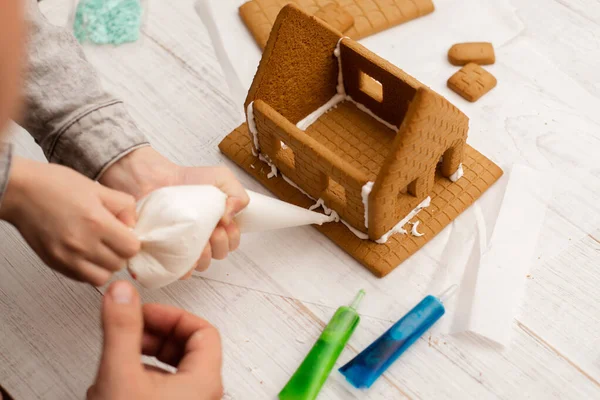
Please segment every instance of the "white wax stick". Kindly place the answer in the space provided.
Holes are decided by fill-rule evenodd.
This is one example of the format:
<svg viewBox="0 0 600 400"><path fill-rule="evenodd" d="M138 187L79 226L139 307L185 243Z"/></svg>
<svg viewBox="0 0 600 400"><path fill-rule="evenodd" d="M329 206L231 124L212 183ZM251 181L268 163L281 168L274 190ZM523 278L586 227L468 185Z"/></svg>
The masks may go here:
<svg viewBox="0 0 600 400"><path fill-rule="evenodd" d="M514 318L524 293L527 274L535 258L537 242L545 218L546 208L545 202L551 194L551 184L541 173L525 166L515 165L512 170L496 224L488 248L483 249L476 284L469 324L469 330L505 346L509 343Z"/></svg>

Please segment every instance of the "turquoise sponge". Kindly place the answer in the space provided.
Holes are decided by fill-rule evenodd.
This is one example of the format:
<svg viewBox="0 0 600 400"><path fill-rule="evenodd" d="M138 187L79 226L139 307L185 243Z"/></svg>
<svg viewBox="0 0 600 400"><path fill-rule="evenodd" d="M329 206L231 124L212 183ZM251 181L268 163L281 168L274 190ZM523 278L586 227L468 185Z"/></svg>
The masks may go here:
<svg viewBox="0 0 600 400"><path fill-rule="evenodd" d="M97 44L112 44L116 45L124 43L137 41L139 37L143 14L143 10L140 0L79 0L77 6L73 25L74 35L80 43L89 42Z"/></svg>

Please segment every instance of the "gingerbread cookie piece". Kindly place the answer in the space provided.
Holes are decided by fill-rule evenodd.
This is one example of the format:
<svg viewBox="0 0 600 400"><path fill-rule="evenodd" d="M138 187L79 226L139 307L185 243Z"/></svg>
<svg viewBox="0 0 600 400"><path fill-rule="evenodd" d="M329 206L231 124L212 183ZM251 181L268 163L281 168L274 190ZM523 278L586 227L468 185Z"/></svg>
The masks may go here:
<svg viewBox="0 0 600 400"><path fill-rule="evenodd" d="M482 65L495 64L495 53L492 44L488 42L473 42L471 43L461 43L453 45L448 52L448 59L451 64L458 66L462 66L471 63Z"/></svg>
<svg viewBox="0 0 600 400"><path fill-rule="evenodd" d="M448 87L470 102L474 102L476 101L496 86L497 82L496 78L490 73L475 63L469 63L452 76L447 83Z"/></svg>
<svg viewBox="0 0 600 400"><path fill-rule="evenodd" d="M292 4L299 6L310 15L328 15L334 9L325 10L329 7L339 8L352 17L353 23L346 30L342 29L349 23L347 17L343 17L340 21L336 22L338 18L334 17L333 21L339 25L331 24L331 20L324 20L352 39L360 39L428 14L434 11L434 5L432 0L296 0L250 0L243 4L239 9L240 16L261 48L265 48L270 33L278 14L285 5Z"/></svg>
<svg viewBox="0 0 600 400"><path fill-rule="evenodd" d="M343 33L349 30L354 24L354 19L351 14L350 14L337 4L332 3L323 7L313 15L321 19L336 29Z"/></svg>

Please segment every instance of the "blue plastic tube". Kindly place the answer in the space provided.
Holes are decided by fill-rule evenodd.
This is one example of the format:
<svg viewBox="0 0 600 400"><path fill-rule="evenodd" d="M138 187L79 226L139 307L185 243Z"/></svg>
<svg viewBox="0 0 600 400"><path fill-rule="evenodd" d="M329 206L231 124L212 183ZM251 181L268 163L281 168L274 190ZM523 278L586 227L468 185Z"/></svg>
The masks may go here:
<svg viewBox="0 0 600 400"><path fill-rule="evenodd" d="M456 284L437 297L430 295L426 297L387 331L353 359L342 367L338 369L355 388L369 388L387 369L397 359L421 336L436 322L445 314L443 302L455 292Z"/></svg>

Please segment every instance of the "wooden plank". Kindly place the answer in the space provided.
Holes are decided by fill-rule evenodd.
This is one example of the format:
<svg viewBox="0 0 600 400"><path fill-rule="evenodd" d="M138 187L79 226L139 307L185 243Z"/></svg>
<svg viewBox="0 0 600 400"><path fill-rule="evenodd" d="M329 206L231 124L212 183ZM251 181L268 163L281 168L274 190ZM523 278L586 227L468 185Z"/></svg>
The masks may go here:
<svg viewBox="0 0 600 400"><path fill-rule="evenodd" d="M30 249L26 248L17 231L3 224L0 228L0 277L0 383L17 399L81 399L94 377L100 350L99 312L100 294L91 287L73 282L55 273L43 265Z"/></svg>

